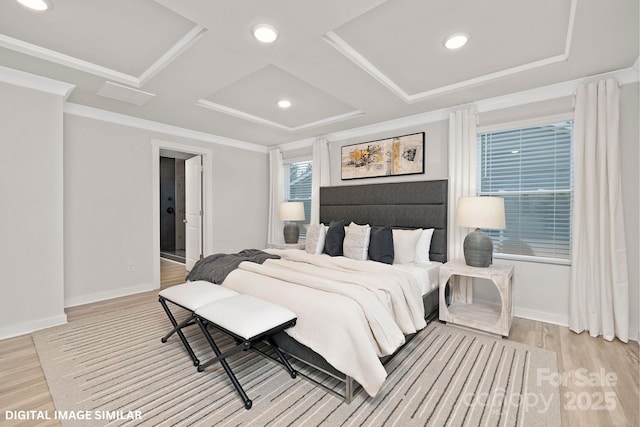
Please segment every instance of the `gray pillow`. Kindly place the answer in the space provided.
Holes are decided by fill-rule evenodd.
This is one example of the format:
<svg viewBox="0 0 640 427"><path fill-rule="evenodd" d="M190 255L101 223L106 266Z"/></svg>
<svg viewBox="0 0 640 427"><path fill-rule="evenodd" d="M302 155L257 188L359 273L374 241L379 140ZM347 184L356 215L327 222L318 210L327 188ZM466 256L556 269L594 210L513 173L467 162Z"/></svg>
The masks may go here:
<svg viewBox="0 0 640 427"><path fill-rule="evenodd" d="M344 225L343 221L331 221L325 237L324 252L332 256L343 256L343 243L345 236L345 232Z"/></svg>
<svg viewBox="0 0 640 427"><path fill-rule="evenodd" d="M382 227L372 227L370 232L369 251L369 257L371 260L388 264L393 264L394 258L394 251L392 230L390 226L386 226Z"/></svg>

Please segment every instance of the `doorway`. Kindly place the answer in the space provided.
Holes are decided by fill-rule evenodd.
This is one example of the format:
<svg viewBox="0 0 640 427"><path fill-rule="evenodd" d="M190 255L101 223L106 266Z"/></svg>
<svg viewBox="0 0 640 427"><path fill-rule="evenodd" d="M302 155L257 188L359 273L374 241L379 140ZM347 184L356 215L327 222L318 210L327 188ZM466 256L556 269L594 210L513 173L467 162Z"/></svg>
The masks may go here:
<svg viewBox="0 0 640 427"><path fill-rule="evenodd" d="M186 260L185 245L185 171L185 153L167 152L161 149L160 156L160 248L160 257L184 264Z"/></svg>
<svg viewBox="0 0 640 427"><path fill-rule="evenodd" d="M154 265L153 284L157 288L166 281L161 276L168 263L180 263L178 268L183 268L186 274L185 262L193 261L195 246L196 258L211 253L213 221L212 196L211 198L213 159L212 150L188 145L152 139L153 204L152 208L153 246L153 261ZM197 159L201 176L198 193L201 197L189 196L189 166ZM198 241L194 246L192 225L196 222L188 215L194 203L197 207L200 227L197 233ZM188 219L190 225L185 225Z"/></svg>

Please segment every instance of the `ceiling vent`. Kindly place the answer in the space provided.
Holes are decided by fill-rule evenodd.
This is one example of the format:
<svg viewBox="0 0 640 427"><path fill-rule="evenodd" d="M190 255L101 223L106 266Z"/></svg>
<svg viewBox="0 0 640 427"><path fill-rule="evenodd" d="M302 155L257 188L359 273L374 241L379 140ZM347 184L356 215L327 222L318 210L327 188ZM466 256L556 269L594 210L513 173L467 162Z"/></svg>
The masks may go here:
<svg viewBox="0 0 640 427"><path fill-rule="evenodd" d="M98 91L96 94L109 98L136 105L141 106L145 104L156 95L155 94L137 89L132 88L115 83L106 81Z"/></svg>

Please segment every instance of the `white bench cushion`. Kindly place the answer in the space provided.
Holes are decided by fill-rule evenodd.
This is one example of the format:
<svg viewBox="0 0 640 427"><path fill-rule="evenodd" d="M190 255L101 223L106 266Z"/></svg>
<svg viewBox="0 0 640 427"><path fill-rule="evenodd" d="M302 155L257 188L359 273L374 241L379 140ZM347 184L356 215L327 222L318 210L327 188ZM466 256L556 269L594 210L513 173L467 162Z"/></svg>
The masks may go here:
<svg viewBox="0 0 640 427"><path fill-rule="evenodd" d="M250 295L238 294L238 295L211 303L196 310L197 315L224 329L245 339L249 340L269 330L296 318L296 314L286 308L270 302L256 298Z"/></svg>
<svg viewBox="0 0 640 427"><path fill-rule="evenodd" d="M160 296L181 306L191 311L195 311L199 308L218 300L224 299L238 295L236 291L205 281L193 281L167 288L159 292Z"/></svg>

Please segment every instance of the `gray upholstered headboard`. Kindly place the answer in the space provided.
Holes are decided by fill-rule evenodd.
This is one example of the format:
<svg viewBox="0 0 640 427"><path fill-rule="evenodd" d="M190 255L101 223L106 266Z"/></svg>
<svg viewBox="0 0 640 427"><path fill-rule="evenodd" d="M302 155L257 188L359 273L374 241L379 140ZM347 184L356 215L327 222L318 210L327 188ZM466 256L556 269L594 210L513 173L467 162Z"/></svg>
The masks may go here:
<svg viewBox="0 0 640 427"><path fill-rule="evenodd" d="M434 181L423 181L327 187L320 187L320 222L328 224L333 220L343 220L347 225L351 222L381 226L390 225L396 228L435 228L430 251L430 260L445 262L447 254L447 222L448 180L436 180Z"/></svg>

